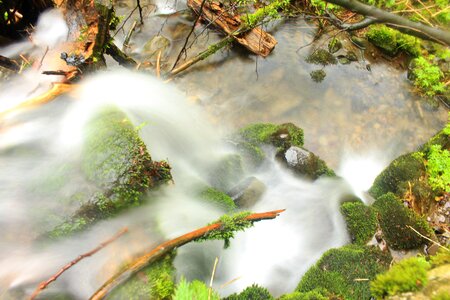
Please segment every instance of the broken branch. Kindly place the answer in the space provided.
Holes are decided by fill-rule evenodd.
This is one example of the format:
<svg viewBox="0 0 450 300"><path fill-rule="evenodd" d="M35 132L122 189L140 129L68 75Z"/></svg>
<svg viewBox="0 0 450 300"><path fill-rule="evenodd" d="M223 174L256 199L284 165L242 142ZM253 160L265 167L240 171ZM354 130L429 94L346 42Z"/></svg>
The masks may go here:
<svg viewBox="0 0 450 300"><path fill-rule="evenodd" d="M90 298L90 300L98 300L103 299L116 287L127 280L131 276L143 268L158 260L175 249L190 242L204 238L214 232L221 231L224 224L220 220L212 224L193 231L161 244L149 252L136 259L125 268L113 276L100 287ZM241 221L247 221L252 223L263 220L274 219L282 212L285 211L284 210L279 210L261 213L254 213L242 218Z"/></svg>
<svg viewBox="0 0 450 300"><path fill-rule="evenodd" d="M35 299L40 292L46 288L51 283L57 280L64 272L83 259L89 257L93 255L114 241L127 232L129 228L123 228L112 237L109 239L103 242L95 248L90 251L80 255L75 259L66 265L55 274L47 280L40 283L29 299L31 300Z"/></svg>

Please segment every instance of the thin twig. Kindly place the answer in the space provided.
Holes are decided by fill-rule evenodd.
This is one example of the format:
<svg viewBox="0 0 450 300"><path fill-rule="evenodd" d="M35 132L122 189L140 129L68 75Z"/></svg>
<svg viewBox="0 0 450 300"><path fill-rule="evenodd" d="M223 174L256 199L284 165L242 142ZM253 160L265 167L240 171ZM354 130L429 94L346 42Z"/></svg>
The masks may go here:
<svg viewBox="0 0 450 300"><path fill-rule="evenodd" d="M127 232L128 228L125 227L119 231L111 238L103 242L95 248L90 251L83 254L79 256L75 259L66 265L55 274L47 280L39 284L39 285L30 297L29 300L35 299L38 294L47 287L50 283L54 281L64 273L64 272L83 259L91 256L99 251L108 245Z"/></svg>
<svg viewBox="0 0 450 300"><path fill-rule="evenodd" d="M213 269L210 282L208 296L208 300L212 299L211 298L212 290L212 286L216 270L217 266L219 260L218 257L216 257L214 263Z"/></svg>
<svg viewBox="0 0 450 300"><path fill-rule="evenodd" d="M142 26L144 24L142 12L142 8L140 2L140 0L137 0L137 6L139 10L139 14L141 23Z"/></svg>
<svg viewBox="0 0 450 300"><path fill-rule="evenodd" d="M423 238L427 240L449 252L450 252L450 249L431 239L425 236L419 232L411 226L407 225L407 227L414 231L417 234Z"/></svg>
<svg viewBox="0 0 450 300"><path fill-rule="evenodd" d="M161 49L158 53L157 59L156 62L156 74L157 78L160 78L160 64L162 51Z"/></svg>

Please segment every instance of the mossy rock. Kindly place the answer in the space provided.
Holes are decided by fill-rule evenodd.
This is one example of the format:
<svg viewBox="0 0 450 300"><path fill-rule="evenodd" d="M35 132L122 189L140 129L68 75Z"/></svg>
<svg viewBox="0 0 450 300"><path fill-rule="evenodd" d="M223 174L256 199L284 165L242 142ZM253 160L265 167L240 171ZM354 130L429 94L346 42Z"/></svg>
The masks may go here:
<svg viewBox="0 0 450 300"><path fill-rule="evenodd" d="M102 110L88 122L85 129L86 137L83 146L81 168L89 185L95 192L80 200L80 208L62 224L58 226L49 234L53 237L59 237L75 232L80 231L98 220L107 218L115 215L123 209L139 205L143 202L145 192L172 179L168 162L153 162L146 146L139 136L137 130L124 113L113 107L109 107Z"/></svg>
<svg viewBox="0 0 450 300"><path fill-rule="evenodd" d="M236 293L222 299L225 300L275 300L275 299L269 292L266 288L258 286L257 284L253 284L242 291L241 293L237 294Z"/></svg>
<svg viewBox="0 0 450 300"><path fill-rule="evenodd" d="M320 49L316 49L306 58L306 62L313 64L326 66L327 65L333 64L337 64L337 59L328 51L324 49L318 48Z"/></svg>
<svg viewBox="0 0 450 300"><path fill-rule="evenodd" d="M330 299L330 298L325 290L321 289L316 289L311 291L305 292L300 292L296 291L292 293L283 295L277 300L326 300Z"/></svg>
<svg viewBox="0 0 450 300"><path fill-rule="evenodd" d="M411 210L404 206L396 196L392 193L387 193L376 200L373 205L377 212L380 226L387 243L391 248L396 250L411 249L415 249L428 242L408 227L408 226L412 227L423 235L431 238L435 238L432 230L426 221Z"/></svg>
<svg viewBox="0 0 450 300"><path fill-rule="evenodd" d="M237 207L234 202L232 198L226 194L212 187L206 187L200 191L200 198L208 202L213 204L223 210L227 212L235 211Z"/></svg>
<svg viewBox="0 0 450 300"><path fill-rule="evenodd" d="M297 174L310 179L314 180L318 178L323 176L327 177L331 177L336 176L333 170L329 168L325 162L313 153L303 148L292 146L286 150L283 149L279 150L276 156L282 163L292 170Z"/></svg>
<svg viewBox="0 0 450 300"><path fill-rule="evenodd" d="M328 250L324 253L318 262L305 273L297 287L296 291L304 293L318 289L326 290L330 294L332 294L344 299L354 300L371 299L370 285L370 281L374 279L376 275L387 270L391 259L390 255L380 251L377 247L353 245L354 244Z"/></svg>
<svg viewBox="0 0 450 300"><path fill-rule="evenodd" d="M409 153L401 156L396 159L379 175L378 175L368 193L376 199L386 193L391 192L399 196L403 196L403 195L409 187L408 182L417 180L426 173L424 162L422 158L418 155L413 153Z"/></svg>
<svg viewBox="0 0 450 300"><path fill-rule="evenodd" d="M377 223L376 214L373 208L366 205L360 201L358 202L345 202L341 204L340 209L343 215L346 222L348 231L351 237L353 243L360 245L366 244L373 236L377 228Z"/></svg>
<svg viewBox="0 0 450 300"><path fill-rule="evenodd" d="M280 149L287 149L291 146L295 146L302 147L304 140L304 135L302 129L291 123L287 123L279 125L268 123L258 123L254 124L251 124L241 129L236 137L238 150L240 150L244 158L255 166L259 165L265 158L264 152L261 148L264 144L271 145Z"/></svg>
<svg viewBox="0 0 450 300"><path fill-rule="evenodd" d="M387 272L383 274L379 274L371 284L371 291L374 297L378 299L382 299L388 296L392 296L404 292L412 292L417 291L426 285L428 280L427 275L427 270L429 270L431 266L423 257L412 257L401 261L395 265Z"/></svg>
<svg viewBox="0 0 450 300"><path fill-rule="evenodd" d="M125 282L117 287L106 299L113 300L119 300L123 299L132 300L148 299L161 300L171 300L175 289L175 270L173 266L173 261L176 253L172 252L161 259L140 271Z"/></svg>

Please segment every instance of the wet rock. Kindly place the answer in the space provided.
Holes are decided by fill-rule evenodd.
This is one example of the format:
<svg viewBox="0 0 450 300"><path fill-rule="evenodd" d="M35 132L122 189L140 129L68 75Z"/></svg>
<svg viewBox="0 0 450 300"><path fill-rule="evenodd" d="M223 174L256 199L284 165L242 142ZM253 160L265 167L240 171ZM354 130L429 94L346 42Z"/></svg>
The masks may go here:
<svg viewBox="0 0 450 300"><path fill-rule="evenodd" d="M279 151L277 154L277 158L289 168L298 174L314 180L322 176L335 176L334 170L329 169L326 163L313 153L305 149L296 146L292 146L284 151Z"/></svg>
<svg viewBox="0 0 450 300"><path fill-rule="evenodd" d="M354 45L361 49L366 49L368 45L368 41L364 38L363 38L356 36L352 36L351 39Z"/></svg>
<svg viewBox="0 0 450 300"><path fill-rule="evenodd" d="M243 169L241 156L234 154L230 154L223 157L212 169L210 173L210 184L215 188L221 191L225 192L233 187L241 180L244 173Z"/></svg>
<svg viewBox="0 0 450 300"><path fill-rule="evenodd" d="M346 56L348 60L353 61L358 61L358 58L356 54L352 51L348 51Z"/></svg>
<svg viewBox="0 0 450 300"><path fill-rule="evenodd" d="M265 191L267 187L260 180L255 177L250 177L240 183L230 191L228 193L234 201L238 207L247 209L253 206L258 202Z"/></svg>
<svg viewBox="0 0 450 300"><path fill-rule="evenodd" d="M142 52L142 56L146 59L144 60L152 61L156 61L159 52L161 52L163 58L166 55L171 44L169 40L165 37L161 35L157 35L150 39L144 46Z"/></svg>
<svg viewBox="0 0 450 300"><path fill-rule="evenodd" d="M324 65L337 64L337 59L328 51L324 49L318 48L320 49L315 49L305 60L309 63L320 65Z"/></svg>
<svg viewBox="0 0 450 300"><path fill-rule="evenodd" d="M345 56L338 56L338 60L340 64L346 65L351 63L351 61Z"/></svg>
<svg viewBox="0 0 450 300"><path fill-rule="evenodd" d="M328 44L328 49L331 54L335 53L341 49L342 48L342 44L340 40L336 38L332 38Z"/></svg>

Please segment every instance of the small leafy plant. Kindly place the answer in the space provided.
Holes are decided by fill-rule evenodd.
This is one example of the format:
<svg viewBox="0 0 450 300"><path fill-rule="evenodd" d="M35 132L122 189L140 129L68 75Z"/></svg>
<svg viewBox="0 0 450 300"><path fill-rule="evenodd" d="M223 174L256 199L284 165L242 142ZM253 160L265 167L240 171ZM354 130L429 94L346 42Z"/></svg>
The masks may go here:
<svg viewBox="0 0 450 300"><path fill-rule="evenodd" d="M429 176L428 181L431 187L435 190L443 190L446 192L450 192L450 152L446 149L442 149L441 145L432 145L428 154L427 171Z"/></svg>
<svg viewBox="0 0 450 300"><path fill-rule="evenodd" d="M431 97L437 94L444 92L446 86L441 81L443 74L441 70L436 66L432 64L422 56L414 59L413 63L412 76L414 80L414 84L420 91L426 95Z"/></svg>

